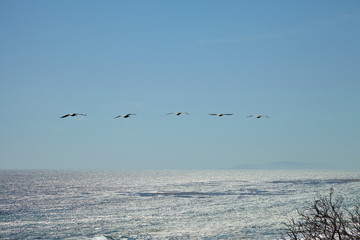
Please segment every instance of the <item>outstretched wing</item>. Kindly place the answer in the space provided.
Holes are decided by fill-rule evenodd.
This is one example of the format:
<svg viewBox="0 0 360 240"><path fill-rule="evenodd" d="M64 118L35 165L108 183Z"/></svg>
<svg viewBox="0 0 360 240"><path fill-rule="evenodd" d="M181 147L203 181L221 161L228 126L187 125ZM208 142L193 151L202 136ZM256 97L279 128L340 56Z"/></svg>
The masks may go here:
<svg viewBox="0 0 360 240"><path fill-rule="evenodd" d="M222 114L225 115L233 115L233 113L229 114Z"/></svg>
<svg viewBox="0 0 360 240"><path fill-rule="evenodd" d="M210 114L209 115L215 116L219 114L215 114L212 113Z"/></svg>
<svg viewBox="0 0 360 240"><path fill-rule="evenodd" d="M255 115L248 115L250 116L246 116L249 117L253 117Z"/></svg>
<svg viewBox="0 0 360 240"><path fill-rule="evenodd" d="M87 116L86 114L76 113L76 115Z"/></svg>
<svg viewBox="0 0 360 240"><path fill-rule="evenodd" d="M119 116L114 117L114 119L122 117L122 115L117 115Z"/></svg>
<svg viewBox="0 0 360 240"><path fill-rule="evenodd" d="M69 114L67 114L61 117L59 118L65 118L71 115Z"/></svg>

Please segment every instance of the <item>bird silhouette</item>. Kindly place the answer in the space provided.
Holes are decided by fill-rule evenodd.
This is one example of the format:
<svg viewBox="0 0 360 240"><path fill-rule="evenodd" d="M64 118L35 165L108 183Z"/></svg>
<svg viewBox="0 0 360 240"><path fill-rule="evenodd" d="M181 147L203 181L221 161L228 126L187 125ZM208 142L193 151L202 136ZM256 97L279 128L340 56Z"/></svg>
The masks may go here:
<svg viewBox="0 0 360 240"><path fill-rule="evenodd" d="M122 117L123 118L128 118L132 115L136 115L137 114L128 113L130 114L120 115L116 116L115 119L118 118Z"/></svg>
<svg viewBox="0 0 360 240"><path fill-rule="evenodd" d="M212 114L208 114L214 116L219 116L220 117L226 115L233 115L233 113L229 114L219 113L221 114L210 113Z"/></svg>
<svg viewBox="0 0 360 240"><path fill-rule="evenodd" d="M269 118L269 116L263 115L250 115L246 117L249 117L262 118L264 117Z"/></svg>
<svg viewBox="0 0 360 240"><path fill-rule="evenodd" d="M72 117L80 115L83 116L88 116L85 114L77 113L73 113L71 114L67 114L59 118L65 118L71 116Z"/></svg>
<svg viewBox="0 0 360 240"><path fill-rule="evenodd" d="M185 112L170 112L172 113L168 113L167 115L174 114L178 116L182 114L184 114L191 115L189 113Z"/></svg>

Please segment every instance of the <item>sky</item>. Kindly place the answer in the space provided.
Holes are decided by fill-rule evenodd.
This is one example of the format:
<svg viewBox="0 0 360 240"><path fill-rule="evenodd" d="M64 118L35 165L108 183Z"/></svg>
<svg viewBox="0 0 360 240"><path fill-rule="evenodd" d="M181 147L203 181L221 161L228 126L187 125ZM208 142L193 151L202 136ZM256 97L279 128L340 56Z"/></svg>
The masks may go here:
<svg viewBox="0 0 360 240"><path fill-rule="evenodd" d="M322 165L326 168L360 170L360 0L341 1L329 0L279 1L196 0L192 1L110 1L76 0L48 1L4 0L0 2L0 156L0 169L207 169L232 168L242 164L267 164L281 161ZM68 113L84 113L88 116L59 118ZM264 114L271 118L246 118L252 114ZM208 113L233 113L232 116L216 117ZM138 114L126 119L113 117L128 113ZM187 112L191 115L166 115L171 112Z"/></svg>

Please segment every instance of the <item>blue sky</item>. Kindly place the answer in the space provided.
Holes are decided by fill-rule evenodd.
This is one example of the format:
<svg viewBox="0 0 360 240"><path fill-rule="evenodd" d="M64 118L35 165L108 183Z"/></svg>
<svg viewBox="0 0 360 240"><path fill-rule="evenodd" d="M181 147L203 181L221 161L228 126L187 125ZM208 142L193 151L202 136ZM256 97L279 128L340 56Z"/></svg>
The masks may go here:
<svg viewBox="0 0 360 240"><path fill-rule="evenodd" d="M259 164L283 161L318 163L331 168L360 169L360 93L360 1L102 1L15 1L0 1L0 162L1 169L161 169L228 168L247 163ZM62 115L74 112L85 113L89 116L60 119ZM249 114L263 114L271 116L264 119L246 118ZM129 119L114 119L118 114L137 113ZM208 113L234 113L234 116L214 117ZM165 115L177 111L190 112L189 116Z"/></svg>

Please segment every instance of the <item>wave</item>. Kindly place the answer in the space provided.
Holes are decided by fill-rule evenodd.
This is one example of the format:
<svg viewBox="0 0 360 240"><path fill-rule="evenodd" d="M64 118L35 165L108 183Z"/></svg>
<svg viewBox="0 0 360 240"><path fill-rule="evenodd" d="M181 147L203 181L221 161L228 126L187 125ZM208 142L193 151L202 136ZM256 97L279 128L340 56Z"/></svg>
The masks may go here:
<svg viewBox="0 0 360 240"><path fill-rule="evenodd" d="M360 182L360 179L326 179L322 180L314 179L307 179L303 180L281 180L271 181L268 183L272 183L276 184L280 183L281 184L293 184L310 185L329 184L344 184L349 183Z"/></svg>
<svg viewBox="0 0 360 240"><path fill-rule="evenodd" d="M198 197L199 198L211 197L222 196L243 196L264 195L270 196L273 195L288 195L288 194L293 191L286 190L272 191L261 190L253 188L254 189L246 189L241 192L234 192L230 191L220 192L198 192L194 191L186 192L145 192L137 193L138 196L145 197L155 197L168 196L184 198Z"/></svg>

